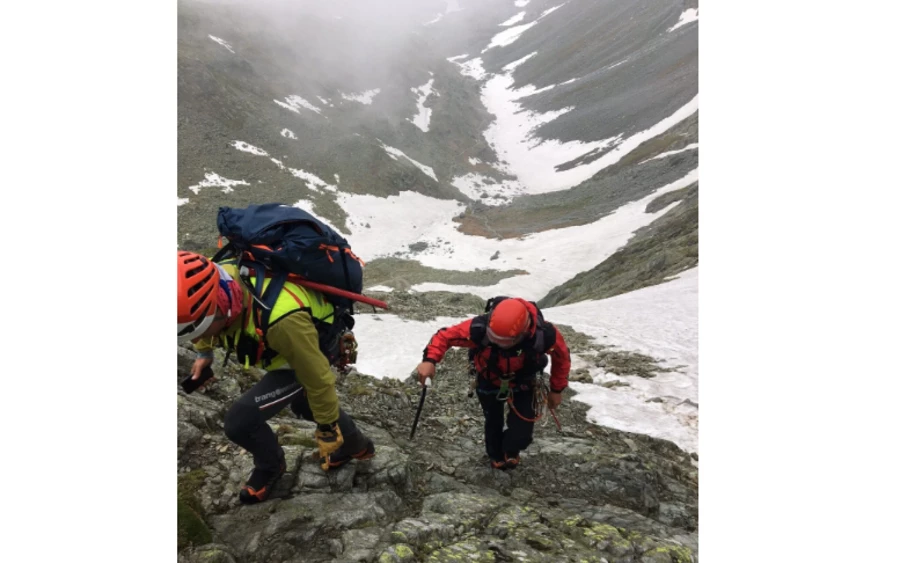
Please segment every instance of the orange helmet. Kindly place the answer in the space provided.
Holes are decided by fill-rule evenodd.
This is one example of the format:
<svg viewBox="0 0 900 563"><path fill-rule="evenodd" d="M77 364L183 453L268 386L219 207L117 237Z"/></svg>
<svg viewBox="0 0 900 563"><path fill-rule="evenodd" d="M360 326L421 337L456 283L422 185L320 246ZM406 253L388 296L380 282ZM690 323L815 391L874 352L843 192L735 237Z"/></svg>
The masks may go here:
<svg viewBox="0 0 900 563"><path fill-rule="evenodd" d="M488 340L503 348L509 348L521 342L527 333L531 323L530 315L524 304L518 299L510 298L502 301L491 311L487 333Z"/></svg>
<svg viewBox="0 0 900 563"><path fill-rule="evenodd" d="M178 339L179 343L195 339L202 335L212 323L217 311L217 294L219 283L219 274L215 265L203 256L192 252L178 251Z"/></svg>

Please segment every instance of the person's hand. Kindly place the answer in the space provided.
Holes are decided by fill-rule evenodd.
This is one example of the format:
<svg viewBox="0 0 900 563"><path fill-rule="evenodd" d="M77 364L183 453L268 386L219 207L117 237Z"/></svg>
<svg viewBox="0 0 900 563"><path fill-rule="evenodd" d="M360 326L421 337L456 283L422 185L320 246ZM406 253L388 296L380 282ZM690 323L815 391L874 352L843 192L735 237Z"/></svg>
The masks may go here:
<svg viewBox="0 0 900 563"><path fill-rule="evenodd" d="M194 362L191 369L191 380L196 380L200 378L204 369L212 365L213 361L213 358L209 358L197 357ZM217 378L212 377L200 386L202 388L211 383Z"/></svg>
<svg viewBox="0 0 900 563"><path fill-rule="evenodd" d="M433 379L435 372L435 366L432 362L424 361L417 366L417 372L420 384L425 387L427 379Z"/></svg>
<svg viewBox="0 0 900 563"><path fill-rule="evenodd" d="M199 378L203 370L211 365L213 361L213 358L209 358L197 357L192 365L191 372L192 376L191 379L195 380Z"/></svg>
<svg viewBox="0 0 900 563"><path fill-rule="evenodd" d="M554 410L558 407L562 400L562 393L551 392L547 396L547 404L550 409Z"/></svg>

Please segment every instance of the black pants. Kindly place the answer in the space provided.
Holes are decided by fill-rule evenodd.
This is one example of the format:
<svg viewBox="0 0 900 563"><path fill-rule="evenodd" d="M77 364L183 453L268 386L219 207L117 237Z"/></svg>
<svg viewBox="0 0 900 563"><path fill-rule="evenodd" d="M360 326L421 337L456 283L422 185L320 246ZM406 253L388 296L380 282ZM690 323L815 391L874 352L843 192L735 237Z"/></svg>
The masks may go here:
<svg viewBox="0 0 900 563"><path fill-rule="evenodd" d="M498 389L479 377L477 393L485 418L485 442L486 452L489 458L496 461L504 461L504 454L511 458L515 457L532 442L534 426L534 422L525 421L510 408L506 416L506 428L504 432L504 414L506 401L497 401ZM524 418L535 419L534 401L534 384L511 384L510 389L514 407Z"/></svg>
<svg viewBox="0 0 900 563"><path fill-rule="evenodd" d="M296 378L293 370L284 370L269 371L260 381L238 399L225 415L224 430L227 437L253 455L255 467L261 470L274 471L278 469L284 458L283 450L279 445L275 434L266 422L284 409L288 404L297 416L306 420L314 421L305 391ZM344 439L344 446L354 453L364 446L364 438L350 416L341 409L339 413L338 424Z"/></svg>

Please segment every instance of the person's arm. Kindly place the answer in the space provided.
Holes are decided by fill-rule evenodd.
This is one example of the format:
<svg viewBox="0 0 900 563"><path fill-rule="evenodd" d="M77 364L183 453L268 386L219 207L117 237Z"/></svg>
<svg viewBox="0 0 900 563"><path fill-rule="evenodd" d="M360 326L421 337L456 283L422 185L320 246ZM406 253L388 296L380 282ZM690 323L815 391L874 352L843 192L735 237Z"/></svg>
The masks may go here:
<svg viewBox="0 0 900 563"><path fill-rule="evenodd" d="M423 351L423 361L427 361L433 364L439 363L450 348L459 346L464 347L472 347L475 345L469 338L472 319L469 319L458 324L448 327L444 327L440 329L433 335Z"/></svg>
<svg viewBox="0 0 900 563"><path fill-rule="evenodd" d="M210 337L206 338L202 338L191 342L194 348L198 353L198 357L213 359L213 352L216 341L216 337Z"/></svg>
<svg viewBox="0 0 900 563"><path fill-rule="evenodd" d="M319 349L319 335L308 312L304 311L296 311L279 319L269 327L266 337L269 346L285 358L300 384L305 388L311 409L316 422L320 424L332 424L339 418L339 403L335 388L336 377L330 368L329 362Z"/></svg>
<svg viewBox="0 0 900 563"><path fill-rule="evenodd" d="M196 380L201 377L203 370L212 365L214 358L214 346L216 341L213 336L208 338L202 338L191 342L198 354L191 368L192 380Z"/></svg>
<svg viewBox="0 0 900 563"><path fill-rule="evenodd" d="M469 319L456 325L441 328L433 335L423 351L423 361L416 367L420 383L425 386L425 379L433 378L436 364L440 362L449 349L456 346L473 348L476 344L470 340L470 326L473 319Z"/></svg>
<svg viewBox="0 0 900 563"><path fill-rule="evenodd" d="M550 390L550 395L548 399L549 406L555 409L560 403L562 399L561 393L568 387L568 377L571 365L570 352L560 330L556 329L556 339L553 345L548 351L551 361Z"/></svg>

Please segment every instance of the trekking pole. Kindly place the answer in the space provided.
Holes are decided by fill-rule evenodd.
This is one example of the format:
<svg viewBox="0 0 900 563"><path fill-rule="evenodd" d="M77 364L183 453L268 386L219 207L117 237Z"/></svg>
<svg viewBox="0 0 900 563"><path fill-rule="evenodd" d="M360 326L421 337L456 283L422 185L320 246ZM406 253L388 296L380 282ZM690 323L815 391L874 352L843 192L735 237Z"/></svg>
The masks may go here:
<svg viewBox="0 0 900 563"><path fill-rule="evenodd" d="M422 389L418 406L415 416L409 439L412 440L415 433L425 399L427 389L431 384L431 377L425 379L425 383Z"/></svg>

